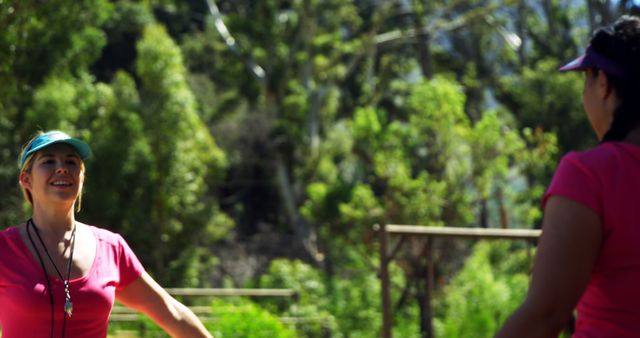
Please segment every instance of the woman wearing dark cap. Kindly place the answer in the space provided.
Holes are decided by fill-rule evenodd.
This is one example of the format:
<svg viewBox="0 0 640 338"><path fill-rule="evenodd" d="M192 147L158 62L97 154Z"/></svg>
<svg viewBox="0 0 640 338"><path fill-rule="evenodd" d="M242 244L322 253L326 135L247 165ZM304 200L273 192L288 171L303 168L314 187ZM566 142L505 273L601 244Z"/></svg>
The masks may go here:
<svg viewBox="0 0 640 338"><path fill-rule="evenodd" d="M525 301L507 321L496 337L552 337L557 335L571 318L573 310L577 309L574 337L640 337L640 79L640 18L624 16L612 25L595 31L585 55L562 67L560 71L580 71L584 73L583 107L600 143L596 148L581 152L571 152L563 157L542 202L544 208L543 233L540 239L529 291Z"/></svg>
<svg viewBox="0 0 640 338"><path fill-rule="evenodd" d="M91 150L87 144L60 131L37 134L26 146L21 154L19 182L25 198L32 205L32 217L24 223L0 232L0 321L3 338L50 337L103 338L107 336L108 319L115 299L146 314L174 337L211 337L197 317L186 307L174 299L150 277L122 237L107 230L84 224L75 220L74 214L80 207L85 168L83 161L90 156Z"/></svg>

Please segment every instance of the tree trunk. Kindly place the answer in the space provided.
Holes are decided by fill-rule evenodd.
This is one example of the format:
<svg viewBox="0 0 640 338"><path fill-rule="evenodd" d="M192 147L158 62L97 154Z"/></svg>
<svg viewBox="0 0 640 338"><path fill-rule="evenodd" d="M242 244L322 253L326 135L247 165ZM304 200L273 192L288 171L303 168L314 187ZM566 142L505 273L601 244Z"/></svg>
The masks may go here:
<svg viewBox="0 0 640 338"><path fill-rule="evenodd" d="M500 225L502 229L510 228L509 227L509 220L507 211L504 205L504 196L503 191L501 187L496 188L496 198L498 205L499 212L500 218Z"/></svg>
<svg viewBox="0 0 640 338"><path fill-rule="evenodd" d="M481 207L479 219L481 228L488 228L488 201L485 197L480 200L480 209Z"/></svg>
<svg viewBox="0 0 640 338"><path fill-rule="evenodd" d="M431 296L432 298L429 274L429 269L427 268L423 269L423 271L428 272L423 274L422 278L416 278L416 299L417 299L420 311L420 336L423 338L433 338L434 336L432 322L432 316Z"/></svg>
<svg viewBox="0 0 640 338"><path fill-rule="evenodd" d="M527 28L525 19L527 14L527 8L525 2L521 1L518 6L518 12L517 29L517 33L522 41L522 42L518 50L519 64L520 69L522 69L528 65L528 60L526 50Z"/></svg>
<svg viewBox="0 0 640 338"><path fill-rule="evenodd" d="M317 241L315 231L312 227L312 225L307 222L299 215L296 204L293 190L291 186L290 179L284 161L280 155L276 155L276 178L279 192L283 202L285 211L290 225L294 231L296 237L302 244L313 260L317 262L321 259L317 248Z"/></svg>
<svg viewBox="0 0 640 338"><path fill-rule="evenodd" d="M414 15L415 43L416 48L418 57L418 61L420 65L423 76L428 79L433 79L433 70L432 61L429 44L430 36L425 32L423 32L423 17L424 13L421 11L417 11Z"/></svg>

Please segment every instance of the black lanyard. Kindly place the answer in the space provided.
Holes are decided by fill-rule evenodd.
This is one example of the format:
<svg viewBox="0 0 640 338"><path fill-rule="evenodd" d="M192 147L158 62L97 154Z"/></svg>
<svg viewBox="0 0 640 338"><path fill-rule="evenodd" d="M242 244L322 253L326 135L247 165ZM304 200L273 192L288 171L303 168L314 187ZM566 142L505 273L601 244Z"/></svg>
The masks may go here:
<svg viewBox="0 0 640 338"><path fill-rule="evenodd" d="M51 257L41 237L37 228L31 219L28 219L26 226L26 231L31 244L35 251L44 273L47 284L49 296L51 312L51 338L54 338L54 308L53 291L51 287L51 283L45 267L44 262L37 247L36 246L31 236L30 227L32 227L49 260L54 268L60 279L64 283L65 295L65 300L62 330L62 338L64 338L65 334L66 322L67 316L71 317L72 310L72 306L69 289L69 283L75 243L75 232L77 227L74 225L70 239L71 241L71 248L70 257L67 266L67 274L66 279L64 278Z"/></svg>

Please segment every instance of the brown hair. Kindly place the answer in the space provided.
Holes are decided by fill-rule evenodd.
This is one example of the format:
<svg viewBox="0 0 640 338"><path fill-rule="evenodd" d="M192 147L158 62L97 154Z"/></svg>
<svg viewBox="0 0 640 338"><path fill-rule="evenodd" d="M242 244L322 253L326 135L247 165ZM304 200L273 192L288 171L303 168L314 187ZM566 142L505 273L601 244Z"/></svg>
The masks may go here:
<svg viewBox="0 0 640 338"><path fill-rule="evenodd" d="M623 76L617 76L606 74L621 101L619 106L615 109L612 123L610 128L604 136L602 142L617 141L623 140L632 129L640 124L640 97L638 93L640 89L640 67L638 63L640 56L640 18L633 16L623 16L613 24L596 30L591 40L591 46L597 51L625 69L627 74Z"/></svg>

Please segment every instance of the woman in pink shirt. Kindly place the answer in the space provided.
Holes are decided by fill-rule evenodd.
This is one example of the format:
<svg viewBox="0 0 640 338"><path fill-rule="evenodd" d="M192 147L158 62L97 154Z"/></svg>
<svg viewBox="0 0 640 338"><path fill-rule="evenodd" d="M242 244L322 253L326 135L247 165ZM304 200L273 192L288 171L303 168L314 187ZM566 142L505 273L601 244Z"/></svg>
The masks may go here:
<svg viewBox="0 0 640 338"><path fill-rule="evenodd" d="M115 299L146 314L173 337L211 337L203 325L191 311L172 297L150 277L122 237L107 230L84 224L75 220L74 214L80 208L85 169L83 161L92 154L87 144L60 131L50 131L36 136L25 146L20 159L21 168L19 182L25 197L32 207L32 217L26 222L0 232L0 321L3 338L48 337L103 338L107 336L108 319Z"/></svg>
<svg viewBox="0 0 640 338"><path fill-rule="evenodd" d="M584 55L561 68L560 71L580 71L584 73L583 107L600 143L597 147L583 152L571 152L564 156L543 199L544 214L542 235L540 239L529 291L524 302L507 321L496 337L556 337L577 309L577 317L573 337L640 337L640 94L640 18L623 16L611 26L602 28L595 32Z"/></svg>

